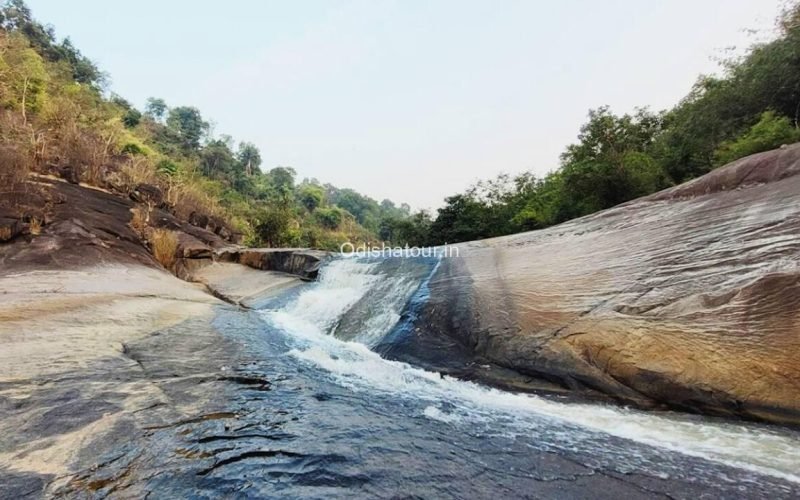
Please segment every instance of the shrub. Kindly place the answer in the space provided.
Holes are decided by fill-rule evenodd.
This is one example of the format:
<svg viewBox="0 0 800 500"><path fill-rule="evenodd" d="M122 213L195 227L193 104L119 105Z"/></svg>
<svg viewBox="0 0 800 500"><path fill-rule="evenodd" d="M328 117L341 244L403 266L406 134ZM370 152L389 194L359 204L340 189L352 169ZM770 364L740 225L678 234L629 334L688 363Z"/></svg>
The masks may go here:
<svg viewBox="0 0 800 500"><path fill-rule="evenodd" d="M344 218L342 210L336 207L329 208L320 208L315 211L315 215L320 224L324 227L330 229L337 229L342 222Z"/></svg>
<svg viewBox="0 0 800 500"><path fill-rule="evenodd" d="M787 117L781 116L770 110L763 113L759 121L746 132L733 141L725 141L715 152L715 164L720 166L749 155L773 149L785 144L796 142L800 139L800 130L793 125Z"/></svg>
<svg viewBox="0 0 800 500"><path fill-rule="evenodd" d="M149 224L149 209L142 205L135 207L131 210L132 216L129 225L136 233L140 238L144 238L146 234L146 230Z"/></svg>
<svg viewBox="0 0 800 500"><path fill-rule="evenodd" d="M33 217L35 218L32 218L29 224L29 230L31 235L39 235L41 232L42 226L42 222L39 218Z"/></svg>
<svg viewBox="0 0 800 500"><path fill-rule="evenodd" d="M159 173L171 176L177 174L179 166L174 162L168 159L163 159L156 164L156 169Z"/></svg>
<svg viewBox="0 0 800 500"><path fill-rule="evenodd" d="M136 143L127 143L121 148L120 153L131 156L140 155L144 154L144 150Z"/></svg>
<svg viewBox="0 0 800 500"><path fill-rule="evenodd" d="M123 185L128 192L140 184L157 184L157 177L155 172L147 159L142 157L137 157L129 159L120 170Z"/></svg>
<svg viewBox="0 0 800 500"><path fill-rule="evenodd" d="M131 108L126 111L122 118L122 121L126 128L133 128L137 126L140 122L142 115L138 110Z"/></svg>
<svg viewBox="0 0 800 500"><path fill-rule="evenodd" d="M156 229L151 232L150 240L152 247L152 252L155 258L161 265L167 269L171 269L175 263L178 244L178 240L175 232L165 229Z"/></svg>

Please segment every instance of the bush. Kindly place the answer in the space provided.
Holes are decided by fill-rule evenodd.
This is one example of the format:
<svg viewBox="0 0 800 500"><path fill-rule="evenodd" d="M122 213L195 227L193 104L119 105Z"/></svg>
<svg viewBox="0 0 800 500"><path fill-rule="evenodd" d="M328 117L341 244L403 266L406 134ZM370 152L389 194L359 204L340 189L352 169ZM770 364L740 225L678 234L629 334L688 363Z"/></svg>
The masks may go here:
<svg viewBox="0 0 800 500"><path fill-rule="evenodd" d="M310 212L312 212L320 206L321 206L324 199L324 192L321 187L309 184L303 184L298 189L298 201Z"/></svg>
<svg viewBox="0 0 800 500"><path fill-rule="evenodd" d="M262 244L272 247L276 247L289 244L296 235L290 234L290 230L292 223L291 213L285 209L274 207L268 207L261 210L257 215L256 232Z"/></svg>
<svg viewBox="0 0 800 500"><path fill-rule="evenodd" d="M164 229L156 229L151 232L150 241L152 248L152 252L155 258L161 265L167 269L171 269L175 265L178 243L177 235L172 231Z"/></svg>
<svg viewBox="0 0 800 500"><path fill-rule="evenodd" d="M134 143L127 143L121 148L120 153L131 156L138 155L143 155L144 151L138 144Z"/></svg>
<svg viewBox="0 0 800 500"><path fill-rule="evenodd" d="M170 176L175 175L178 171L179 167L176 163L168 159L163 159L156 164L156 169L159 173Z"/></svg>
<svg viewBox="0 0 800 500"><path fill-rule="evenodd" d="M157 184L157 178L156 174L148 160L141 157L129 159L121 168L120 171L124 187L128 192L140 184Z"/></svg>
<svg viewBox="0 0 800 500"><path fill-rule="evenodd" d="M722 143L715 153L715 164L719 166L729 163L737 159L753 154L774 149L782 145L797 142L800 138L800 130L793 125L787 117L781 116L770 110L765 112L761 115L760 120L747 131L735 140Z"/></svg>
<svg viewBox="0 0 800 500"><path fill-rule="evenodd" d="M140 238L145 238L147 228L149 224L149 211L147 207L143 206L137 206L131 210L132 216L129 224Z"/></svg>
<svg viewBox="0 0 800 500"><path fill-rule="evenodd" d="M142 115L138 110L131 108L122 116L122 121L126 128L133 128L137 126L140 122Z"/></svg>
<svg viewBox="0 0 800 500"><path fill-rule="evenodd" d="M316 210L314 215L322 226L328 229L337 229L343 221L344 217L342 210L336 207L332 207L330 208L320 208Z"/></svg>

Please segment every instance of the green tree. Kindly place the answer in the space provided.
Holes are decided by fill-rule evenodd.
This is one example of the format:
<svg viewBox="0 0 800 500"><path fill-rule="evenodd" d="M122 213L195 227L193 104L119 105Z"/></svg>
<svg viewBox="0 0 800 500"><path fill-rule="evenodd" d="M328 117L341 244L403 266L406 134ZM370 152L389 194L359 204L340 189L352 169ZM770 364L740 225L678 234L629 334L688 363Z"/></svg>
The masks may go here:
<svg viewBox="0 0 800 500"><path fill-rule="evenodd" d="M292 221L291 212L284 208L278 207L264 207L258 211L255 220L255 228L261 243L271 247L278 247L286 244L291 241L290 231L289 231Z"/></svg>
<svg viewBox="0 0 800 500"><path fill-rule="evenodd" d="M95 89L100 89L105 83L105 75L87 58L76 49L68 38L59 43L56 39L54 29L50 26L44 26L33 19L31 12L23 0L7 0L0 5L0 29L25 36L31 47L47 61L57 63L62 62L67 65L75 81L79 83L88 85Z"/></svg>
<svg viewBox="0 0 800 500"><path fill-rule="evenodd" d="M167 104L163 99L151 97L147 99L145 107L145 115L156 121L161 122L166 115L168 108Z"/></svg>
<svg viewBox="0 0 800 500"><path fill-rule="evenodd" d="M203 174L209 177L227 181L229 184L233 184L233 180L238 166L239 165L230 147L230 141L221 138L212 140L207 143L200 152L200 167Z"/></svg>
<svg viewBox="0 0 800 500"><path fill-rule="evenodd" d="M240 142L237 154L237 159L241 165L243 170L248 176L259 170L262 160L259 149L254 144L247 142Z"/></svg>
<svg viewBox="0 0 800 500"><path fill-rule="evenodd" d="M41 108L46 99L46 87L50 78L42 58L34 49L27 47L27 43L23 37L13 36L9 38L9 46L0 53L0 74L4 75L7 82L7 90L1 98L5 106L20 110L24 122L26 122L29 114L38 112Z"/></svg>
<svg viewBox="0 0 800 500"><path fill-rule="evenodd" d="M290 167L275 167L269 171L267 175L271 185L281 205L287 207L291 204L294 194L294 185L296 173L294 169Z"/></svg>
<svg viewBox="0 0 800 500"><path fill-rule="evenodd" d="M302 184L298 189L297 199L310 213L322 205L324 198L324 191L321 186L310 184Z"/></svg>
<svg viewBox="0 0 800 500"><path fill-rule="evenodd" d="M168 127L174 131L177 135L184 151L189 152L197 151L200 147L201 139L206 135L209 130L209 124L203 120L200 112L197 108L188 106L183 106L170 109L168 115L166 123Z"/></svg>

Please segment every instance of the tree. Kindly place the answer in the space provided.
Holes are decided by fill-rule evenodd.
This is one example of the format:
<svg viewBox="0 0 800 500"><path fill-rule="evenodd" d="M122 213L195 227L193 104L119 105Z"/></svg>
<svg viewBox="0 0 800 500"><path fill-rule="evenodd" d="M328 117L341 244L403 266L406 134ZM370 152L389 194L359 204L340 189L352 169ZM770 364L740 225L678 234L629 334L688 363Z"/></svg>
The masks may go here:
<svg viewBox="0 0 800 500"><path fill-rule="evenodd" d="M168 108L166 103L163 99L150 97L147 100L145 108L145 115L146 115L155 121L160 122L163 120L167 112Z"/></svg>
<svg viewBox="0 0 800 500"><path fill-rule="evenodd" d="M33 19L30 9L25 4L23 0L7 0L0 5L0 29L23 35L34 50L46 60L50 62L63 62L69 67L73 78L78 83L88 85L97 90L105 84L105 75L87 58L76 49L68 38L59 43L56 39L54 29L50 26L44 26Z"/></svg>
<svg viewBox="0 0 800 500"><path fill-rule="evenodd" d="M667 186L666 177L659 164L649 155L663 126L662 116L639 108L634 115L615 116L606 106L590 111L588 122L581 127L578 143L568 146L562 157L562 177L564 198L561 213L568 217L577 217L613 206Z"/></svg>
<svg viewBox="0 0 800 500"><path fill-rule="evenodd" d="M135 128L140 122L142 115L139 111L134 108L131 108L126 111L122 118L123 124L128 128Z"/></svg>
<svg viewBox="0 0 800 500"><path fill-rule="evenodd" d="M324 189L320 186L309 184L302 184L298 190L298 201L310 212L314 212L314 210L321 206L324 199Z"/></svg>
<svg viewBox="0 0 800 500"><path fill-rule="evenodd" d="M290 212L284 208L276 207L265 207L260 210L256 216L254 225L258 236L262 243L270 247L278 247L284 245L290 240L289 235L289 230L292 220Z"/></svg>
<svg viewBox="0 0 800 500"><path fill-rule="evenodd" d="M288 207L292 204L294 196L294 184L296 173L294 169L290 167L275 167L267 173L270 185L277 198L277 202L284 207Z"/></svg>
<svg viewBox="0 0 800 500"><path fill-rule="evenodd" d="M259 149L254 144L247 142L240 142L237 154L237 159L240 163L246 175L253 175L253 173L259 169L262 161Z"/></svg>
<svg viewBox="0 0 800 500"><path fill-rule="evenodd" d="M195 151L200 147L201 140L209 130L209 124L203 120L200 112L196 107L180 106L169 110L167 121L167 126L177 133L183 149L188 152Z"/></svg>
<svg viewBox="0 0 800 500"><path fill-rule="evenodd" d="M209 141L200 152L200 167L203 174L209 177L228 181L229 184L233 184L238 164L229 146L229 142L222 138Z"/></svg>
<svg viewBox="0 0 800 500"><path fill-rule="evenodd" d="M46 98L46 85L49 79L42 57L33 49L28 47L24 38L17 36L13 36L8 38L8 48L0 53L0 71L7 76L8 84L8 94L2 97L5 105L19 109L22 116L23 122L27 122L28 114L37 112L42 106Z"/></svg>
<svg viewBox="0 0 800 500"><path fill-rule="evenodd" d="M490 227L488 223L488 211L483 203L476 199L470 193L453 195L445 199L446 205L438 210L437 216L431 226L431 232L436 235L438 243L454 243L483 238L490 234Z"/></svg>

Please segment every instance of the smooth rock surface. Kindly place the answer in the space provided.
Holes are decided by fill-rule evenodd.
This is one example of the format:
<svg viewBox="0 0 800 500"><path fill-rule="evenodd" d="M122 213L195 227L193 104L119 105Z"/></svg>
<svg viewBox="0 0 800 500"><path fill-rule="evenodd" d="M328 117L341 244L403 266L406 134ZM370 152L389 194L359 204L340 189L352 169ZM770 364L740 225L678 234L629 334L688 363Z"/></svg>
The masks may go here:
<svg viewBox="0 0 800 500"><path fill-rule="evenodd" d="M245 307L249 307L266 297L302 283L302 279L296 276L275 271L261 271L235 263L218 262L196 271L193 275L193 280L205 285L212 294L228 302Z"/></svg>
<svg viewBox="0 0 800 500"><path fill-rule="evenodd" d="M605 211L544 230L458 245L460 257L445 259L431 282L430 300L417 326L432 335L450 335L494 363L574 388L593 388L623 400L644 404L661 403L683 409L800 424L800 174L800 144L742 159L691 182Z"/></svg>
<svg viewBox="0 0 800 500"><path fill-rule="evenodd" d="M85 461L78 456L89 443L111 434L104 446L109 446L126 437L115 427L144 407L170 406L159 388L141 379L141 363L130 357L128 345L143 340L156 331L168 329L187 321L208 324L213 312L212 307L220 302L203 291L201 286L188 284L163 271L141 266L113 265L67 271L59 270L23 272L0 277L0 413L0 468L50 478L66 473ZM210 328L206 326L197 330L198 344ZM202 361L184 354L185 361L202 366ZM180 411L191 411L191 403Z"/></svg>

